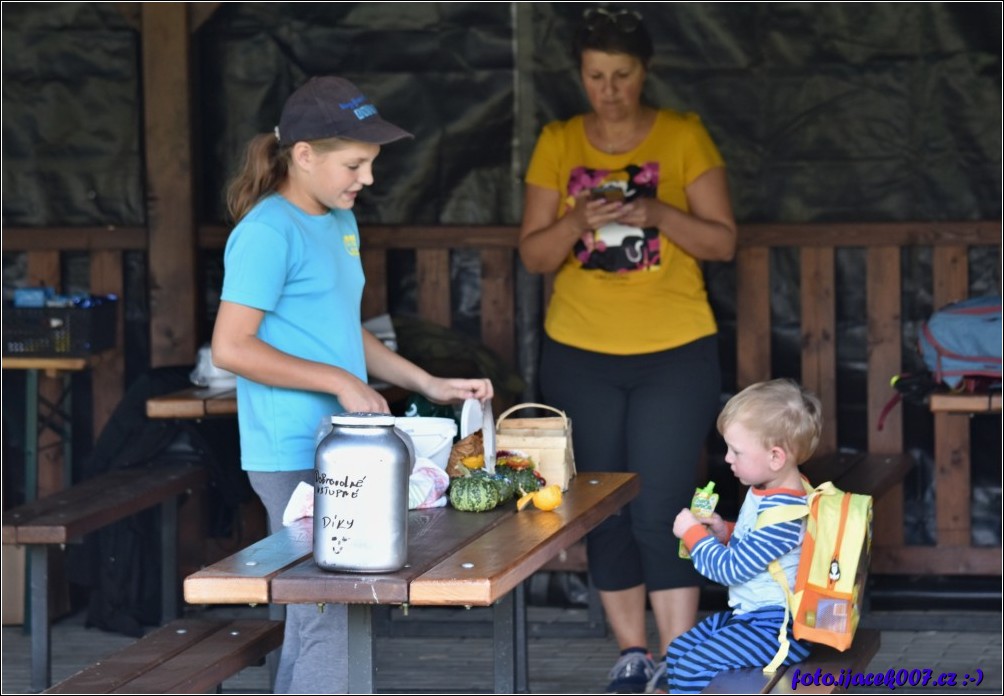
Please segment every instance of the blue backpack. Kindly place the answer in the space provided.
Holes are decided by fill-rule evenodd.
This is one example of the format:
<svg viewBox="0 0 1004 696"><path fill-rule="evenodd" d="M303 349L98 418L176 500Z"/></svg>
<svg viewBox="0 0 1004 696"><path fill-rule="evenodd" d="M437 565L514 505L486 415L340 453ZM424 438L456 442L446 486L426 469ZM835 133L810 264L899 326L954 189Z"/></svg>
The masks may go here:
<svg viewBox="0 0 1004 696"><path fill-rule="evenodd" d="M985 385L999 386L1001 382L1002 354L1002 313L1000 296L981 296L953 303L939 309L922 325L918 339L919 350L926 366L932 373L936 382L942 382L954 390L971 386L975 380Z"/></svg>

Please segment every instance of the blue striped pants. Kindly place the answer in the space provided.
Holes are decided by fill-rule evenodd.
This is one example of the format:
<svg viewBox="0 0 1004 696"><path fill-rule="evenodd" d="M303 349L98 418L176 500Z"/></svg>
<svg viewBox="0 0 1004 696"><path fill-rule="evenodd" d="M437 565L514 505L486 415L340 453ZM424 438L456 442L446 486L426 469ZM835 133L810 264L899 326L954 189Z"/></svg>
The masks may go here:
<svg viewBox="0 0 1004 696"><path fill-rule="evenodd" d="M773 659L779 647L778 634L784 615L784 607L767 607L741 615L735 615L729 610L710 616L671 643L666 650L667 679L670 693L698 693L707 686L716 674L729 669L745 667L763 667ZM790 643L789 653L783 664L793 664L806 659L810 650L809 643L793 640L790 621L787 630Z"/></svg>

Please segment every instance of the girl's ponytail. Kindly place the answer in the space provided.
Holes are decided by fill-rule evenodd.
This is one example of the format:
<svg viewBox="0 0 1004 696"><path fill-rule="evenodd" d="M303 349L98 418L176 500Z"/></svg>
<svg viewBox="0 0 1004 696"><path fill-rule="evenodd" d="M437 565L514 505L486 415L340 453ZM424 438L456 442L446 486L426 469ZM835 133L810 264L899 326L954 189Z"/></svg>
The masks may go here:
<svg viewBox="0 0 1004 696"><path fill-rule="evenodd" d="M276 190L287 177L289 168L289 147L280 146L275 135L271 133L256 135L248 144L242 167L228 187L226 199L228 211L234 224L238 223L251 209L263 197Z"/></svg>

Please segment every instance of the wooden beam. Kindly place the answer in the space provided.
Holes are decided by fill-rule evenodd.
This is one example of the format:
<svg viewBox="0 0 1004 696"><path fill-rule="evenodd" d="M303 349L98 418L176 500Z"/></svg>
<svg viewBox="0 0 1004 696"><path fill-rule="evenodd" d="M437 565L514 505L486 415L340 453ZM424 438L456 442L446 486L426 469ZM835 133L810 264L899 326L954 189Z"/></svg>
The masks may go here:
<svg viewBox="0 0 1004 696"><path fill-rule="evenodd" d="M770 254L767 248L746 247L738 250L736 268L736 285L737 387L741 389L755 383L769 379L771 372L771 317L770 294Z"/></svg>
<svg viewBox="0 0 1004 696"><path fill-rule="evenodd" d="M194 215L190 37L187 3L142 3L143 75L149 239L151 363L153 367L192 363L196 352L197 330L196 228Z"/></svg>
<svg viewBox="0 0 1004 696"><path fill-rule="evenodd" d="M93 294L113 294L119 297L116 320L115 359L103 360L92 368L92 419L93 435L95 442L107 423L114 409L123 397L125 380L124 369L124 316L123 297L124 281L122 252L110 250L93 251L90 256L90 289Z"/></svg>
<svg viewBox="0 0 1004 696"><path fill-rule="evenodd" d="M867 383L866 406L868 451L875 453L897 453L903 451L903 437L902 406L888 413L881 431L877 427L880 415L889 399L895 393L888 380L902 370L901 294L887 289L901 287L900 246L876 246L868 249L865 279L867 291ZM904 492L901 478L891 491L875 500L873 524L875 544L892 546L904 544Z"/></svg>
<svg viewBox="0 0 1004 696"><path fill-rule="evenodd" d="M748 224L740 225L739 247L758 246L801 247L824 246L882 246L1001 245L1001 221L922 221L918 222L847 223L818 223Z"/></svg>
<svg viewBox="0 0 1004 696"><path fill-rule="evenodd" d="M991 393L935 393L930 396L930 411L935 412L942 412L969 415L976 415L986 413L1000 413L1002 409L1002 393Z"/></svg>
<svg viewBox="0 0 1004 696"><path fill-rule="evenodd" d="M817 451L821 454L836 451L838 442L837 423L837 384L835 286L835 250L831 247L806 247L800 253L801 273L800 293L801 304L801 383L819 397L822 407L823 427Z"/></svg>
<svg viewBox="0 0 1004 696"><path fill-rule="evenodd" d="M417 312L420 317L445 327L452 326L452 317L450 285L450 249L421 249L416 252Z"/></svg>
<svg viewBox="0 0 1004 696"><path fill-rule="evenodd" d="M53 429L48 427L39 429L36 447L37 497L41 498L62 490L64 479L63 440ZM41 285L54 287L57 291L61 291L61 260L59 251L36 251L28 254L27 276L29 285ZM60 404L63 386L61 377L52 371L46 370L38 377L38 391L39 403Z"/></svg>
<svg viewBox="0 0 1004 696"><path fill-rule="evenodd" d="M971 544L971 460L969 419L939 412L934 414L934 453L935 465L934 480L936 521L936 542L938 546L965 546ZM967 298L969 285L967 248L963 246L936 248L932 255L933 290L932 295L934 309Z"/></svg>
<svg viewBox="0 0 1004 696"><path fill-rule="evenodd" d="M46 250L61 251L115 250L144 250L147 246L147 229L138 227L108 227L62 227L40 228L8 227L3 228L3 252Z"/></svg>
<svg viewBox="0 0 1004 696"><path fill-rule="evenodd" d="M1002 571L1002 547L974 547L967 544L946 546L897 546L891 547L873 546L872 556L870 564L870 572L874 574L919 575L979 575L1000 576Z"/></svg>
<svg viewBox="0 0 1004 696"><path fill-rule="evenodd" d="M385 248L420 249L506 248L515 249L518 244L518 228L509 226L445 226L364 226L360 233L362 247L375 246Z"/></svg>
<svg viewBox="0 0 1004 696"><path fill-rule="evenodd" d="M988 221L877 223L817 223L741 224L738 239L739 249L770 247L857 246L866 247L879 246L942 245L1001 246L1001 221ZM364 226L361 232L362 243L389 248L405 248L450 246L456 248L496 246L516 248L518 244L518 228L503 226L417 226L402 225L398 226ZM204 248L222 248L229 232L229 227L217 224L201 225L199 232L200 245Z"/></svg>

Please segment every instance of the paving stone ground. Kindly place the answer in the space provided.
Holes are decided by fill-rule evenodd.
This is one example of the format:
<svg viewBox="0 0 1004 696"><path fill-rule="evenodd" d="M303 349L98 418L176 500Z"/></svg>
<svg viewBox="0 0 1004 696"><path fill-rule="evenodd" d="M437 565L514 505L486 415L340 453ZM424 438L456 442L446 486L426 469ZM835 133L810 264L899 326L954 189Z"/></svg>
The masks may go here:
<svg viewBox="0 0 1004 696"><path fill-rule="evenodd" d="M882 647L870 666L870 671L907 670L906 677L914 670L956 674L956 687L896 688L895 693L942 693L948 691L985 694L1002 693L1001 613L997 611L960 612L956 611L894 611L869 613L865 624L882 630ZM376 645L377 689L386 693L466 693L492 690L491 639L472 635L483 632L479 616L473 613L456 618L457 635L436 637L378 637ZM532 693L601 693L607 681L607 671L616 657L616 646L611 637L572 637L568 629L556 628L530 640L530 687ZM132 638L83 627L83 612L58 620L52 635L53 676L56 681L133 642ZM2 646L2 693L28 693L29 638L19 626L4 626ZM252 666L223 684L223 693L268 693L268 669ZM529 619L540 627L566 622L586 621L587 610L530 606ZM209 614L263 616L264 608L215 607L205 611ZM412 609L408 622L441 620L443 615ZM851 693L889 693L888 688L855 688ZM651 616L649 622L651 646L655 648L655 632ZM981 684L973 683L979 669L983 674Z"/></svg>

